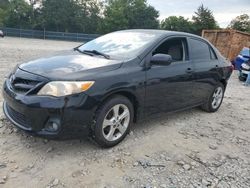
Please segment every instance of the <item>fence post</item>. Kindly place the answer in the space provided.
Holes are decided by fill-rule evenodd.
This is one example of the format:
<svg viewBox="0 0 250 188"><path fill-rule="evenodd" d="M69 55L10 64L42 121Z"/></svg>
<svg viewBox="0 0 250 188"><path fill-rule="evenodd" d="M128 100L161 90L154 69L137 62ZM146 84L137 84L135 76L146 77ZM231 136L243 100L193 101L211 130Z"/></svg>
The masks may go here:
<svg viewBox="0 0 250 188"><path fill-rule="evenodd" d="M45 32L46 32L44 27L44 41L45 39Z"/></svg>

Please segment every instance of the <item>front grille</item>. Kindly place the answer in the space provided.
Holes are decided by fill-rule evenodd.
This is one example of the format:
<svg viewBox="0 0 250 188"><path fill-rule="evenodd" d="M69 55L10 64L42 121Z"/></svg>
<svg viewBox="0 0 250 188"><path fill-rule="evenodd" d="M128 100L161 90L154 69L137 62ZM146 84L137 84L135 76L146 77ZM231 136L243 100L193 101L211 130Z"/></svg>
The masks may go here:
<svg viewBox="0 0 250 188"><path fill-rule="evenodd" d="M25 115L24 115L19 112L18 112L6 104L6 106L9 116L17 123L27 128L30 128L30 124Z"/></svg>
<svg viewBox="0 0 250 188"><path fill-rule="evenodd" d="M34 89L37 85L41 83L42 82L31 80L20 78L13 76L11 76L10 79L10 83L14 91L18 93L22 93L23 94L28 92Z"/></svg>

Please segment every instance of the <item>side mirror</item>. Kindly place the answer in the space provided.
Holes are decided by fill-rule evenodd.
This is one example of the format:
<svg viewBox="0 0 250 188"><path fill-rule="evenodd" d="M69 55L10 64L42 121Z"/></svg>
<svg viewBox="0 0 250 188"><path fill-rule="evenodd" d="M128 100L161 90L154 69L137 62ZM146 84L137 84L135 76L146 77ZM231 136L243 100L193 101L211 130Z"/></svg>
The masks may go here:
<svg viewBox="0 0 250 188"><path fill-rule="evenodd" d="M166 65L166 66L171 64L172 63L172 59L171 55L163 54L156 54L152 56L151 60L151 64L154 65Z"/></svg>

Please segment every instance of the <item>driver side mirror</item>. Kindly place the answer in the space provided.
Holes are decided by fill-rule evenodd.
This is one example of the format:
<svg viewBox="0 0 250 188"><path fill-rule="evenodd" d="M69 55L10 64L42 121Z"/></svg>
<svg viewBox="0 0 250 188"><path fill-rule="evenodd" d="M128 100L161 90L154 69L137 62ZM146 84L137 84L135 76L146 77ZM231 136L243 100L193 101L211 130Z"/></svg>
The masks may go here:
<svg viewBox="0 0 250 188"><path fill-rule="evenodd" d="M171 64L172 63L172 59L171 55L165 54L156 54L152 56L151 60L151 64L154 65L161 65L165 66L163 65L167 66Z"/></svg>

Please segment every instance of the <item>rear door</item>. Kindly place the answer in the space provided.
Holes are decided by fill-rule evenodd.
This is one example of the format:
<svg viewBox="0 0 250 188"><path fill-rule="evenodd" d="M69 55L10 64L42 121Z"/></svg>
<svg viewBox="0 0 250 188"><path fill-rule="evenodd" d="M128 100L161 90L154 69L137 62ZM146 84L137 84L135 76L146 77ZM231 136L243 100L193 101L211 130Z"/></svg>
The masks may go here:
<svg viewBox="0 0 250 188"><path fill-rule="evenodd" d="M152 51L148 58L150 62L150 60L154 54L167 54L172 56L173 62L169 65L151 65L149 69L146 72L146 96L145 103L146 115L151 115L155 113L167 111L174 111L179 109L184 108L193 104L193 69L194 69L192 64L189 60L189 57L187 47L187 41L185 37L171 37L159 45L156 49Z"/></svg>
<svg viewBox="0 0 250 188"><path fill-rule="evenodd" d="M217 57L216 54L211 46L204 40L198 38L194 38L190 37L189 39L188 37L188 43L190 51L190 59L192 63L194 66L194 78L195 76L194 83L194 97L197 103L204 101L210 95L214 88L220 77L220 75L219 70L220 72L219 62Z"/></svg>

